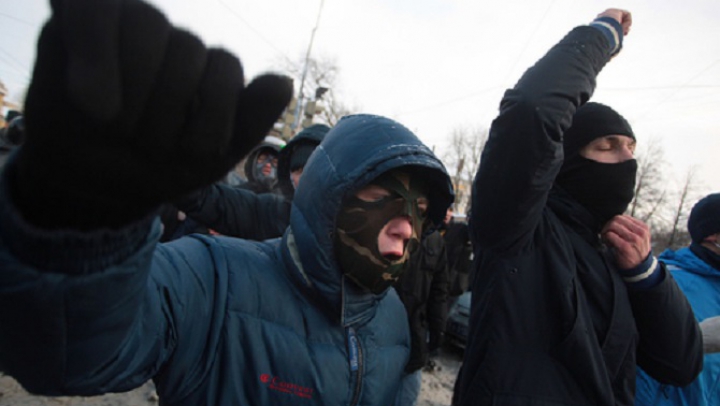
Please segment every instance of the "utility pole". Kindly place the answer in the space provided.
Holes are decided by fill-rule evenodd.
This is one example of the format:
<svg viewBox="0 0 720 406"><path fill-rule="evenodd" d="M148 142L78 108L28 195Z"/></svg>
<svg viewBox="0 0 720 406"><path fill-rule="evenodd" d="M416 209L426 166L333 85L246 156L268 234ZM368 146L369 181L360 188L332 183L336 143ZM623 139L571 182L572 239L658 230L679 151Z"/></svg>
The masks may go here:
<svg viewBox="0 0 720 406"><path fill-rule="evenodd" d="M315 26L312 31L310 41L307 49L301 81L298 96L298 102L295 109L295 119L292 125L292 129L296 130L300 121L300 113L303 107L303 102L304 96L303 94L305 81L308 69L310 55L316 32L318 28L324 3L324 0L321 0L320 7L319 7Z"/></svg>

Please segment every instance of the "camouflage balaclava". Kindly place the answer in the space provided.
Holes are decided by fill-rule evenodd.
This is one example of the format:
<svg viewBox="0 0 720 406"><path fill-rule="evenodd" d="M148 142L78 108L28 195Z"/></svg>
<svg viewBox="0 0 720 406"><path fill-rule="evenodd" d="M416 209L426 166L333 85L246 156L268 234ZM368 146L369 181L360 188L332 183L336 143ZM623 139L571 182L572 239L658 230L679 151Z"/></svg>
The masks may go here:
<svg viewBox="0 0 720 406"><path fill-rule="evenodd" d="M335 253L342 272L358 285L367 289L376 294L381 293L393 284L406 268L409 258L418 248L423 226L427 217L426 210L421 210L417 204L420 199L427 199L427 186L420 176L414 176L406 172L395 170L381 175L369 183L389 190L390 195L375 201L364 201L352 194L345 198L340 212L337 217L337 229L335 241ZM378 245L378 238L382 229L389 221L398 216L406 216L411 219L412 235L405 245L403 256L396 259L389 259L381 255Z"/></svg>

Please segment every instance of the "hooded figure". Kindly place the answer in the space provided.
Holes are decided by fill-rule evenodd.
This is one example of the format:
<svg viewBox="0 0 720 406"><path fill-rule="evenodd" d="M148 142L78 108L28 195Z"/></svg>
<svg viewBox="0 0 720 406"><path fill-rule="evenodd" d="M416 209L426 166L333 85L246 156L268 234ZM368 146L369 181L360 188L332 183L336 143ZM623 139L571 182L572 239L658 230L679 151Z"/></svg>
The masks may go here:
<svg viewBox="0 0 720 406"><path fill-rule="evenodd" d="M283 195L268 193L256 193L241 187L233 187L221 184L216 184L203 188L176 201L176 206L196 222L224 235L257 240L263 240L281 236L289 224L290 204L294 194L295 186L292 179L298 179L308 159L313 151L331 128L323 124L317 124L303 130L294 137L290 141L279 153L277 168L278 186Z"/></svg>
<svg viewBox="0 0 720 406"><path fill-rule="evenodd" d="M277 170L279 153L285 145L285 141L273 136L267 136L264 140L249 153L245 160L244 171L248 182L237 187L250 190L256 193L269 193L274 192L278 181Z"/></svg>
<svg viewBox="0 0 720 406"><path fill-rule="evenodd" d="M405 309L390 284L401 272L408 255L383 255L378 231L395 220L411 226L402 251L412 249L412 240L425 224L440 223L453 198L450 180L441 162L408 129L389 119L366 115L343 117L309 159L293 201L290 226L282 238L261 243L234 238L194 235L159 245L160 223L146 220L119 230L78 233L39 231L23 223L8 192L7 179L0 183L0 254L3 258L0 275L0 326L0 365L32 392L57 395L86 395L131 389L153 378L163 405L383 405L392 404L409 355L410 340ZM53 271L71 266L92 270L67 277ZM351 265L359 260L375 264L365 273ZM64 257L58 247L76 246L77 256ZM360 192L378 189L383 193L369 198ZM46 248L39 252L31 248L40 244Z"/></svg>
<svg viewBox="0 0 720 406"><path fill-rule="evenodd" d="M297 184L293 177L298 177L302 172L307 161L312 153L322 140L330 129L330 127L324 124L315 124L304 129L294 136L280 152L278 162L278 186L285 197L292 200Z"/></svg>

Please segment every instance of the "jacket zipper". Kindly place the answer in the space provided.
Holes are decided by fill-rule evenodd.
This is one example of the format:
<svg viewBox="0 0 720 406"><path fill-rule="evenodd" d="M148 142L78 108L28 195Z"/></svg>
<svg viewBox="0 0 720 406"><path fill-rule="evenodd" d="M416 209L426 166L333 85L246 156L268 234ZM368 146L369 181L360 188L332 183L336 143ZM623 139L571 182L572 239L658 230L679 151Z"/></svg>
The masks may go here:
<svg viewBox="0 0 720 406"><path fill-rule="evenodd" d="M355 331L352 327L348 327L347 330L349 354L349 360L351 371L357 374L357 376L355 388L350 406L358 405L362 384L363 366L363 356L362 349L356 335Z"/></svg>

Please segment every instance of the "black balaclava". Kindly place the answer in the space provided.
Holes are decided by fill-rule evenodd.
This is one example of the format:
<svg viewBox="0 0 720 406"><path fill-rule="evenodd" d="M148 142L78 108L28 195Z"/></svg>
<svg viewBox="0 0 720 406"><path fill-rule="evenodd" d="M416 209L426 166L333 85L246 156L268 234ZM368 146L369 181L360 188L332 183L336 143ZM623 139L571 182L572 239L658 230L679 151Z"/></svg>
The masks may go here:
<svg viewBox="0 0 720 406"><path fill-rule="evenodd" d="M602 163L580 156L580 150L595 139L609 135L624 135L635 139L631 126L621 115L606 105L590 102L578 108L574 116L572 126L563 134L564 162L556 179L555 183L589 211L600 226L616 215L622 214L632 200L634 193L637 164L635 159L613 164Z"/></svg>
<svg viewBox="0 0 720 406"><path fill-rule="evenodd" d="M410 256L416 251L426 218L426 212L421 212L418 207L418 198L427 198L427 187L420 176L414 176L401 171L391 171L378 177L369 184L380 186L390 191L391 195L374 202L363 201L352 194L344 199L341 211L336 218L337 229L335 241L335 252L342 272L358 285L367 289L376 294L381 293L393 284L406 268ZM411 219L412 235L405 246L402 258L391 260L381 255L378 245L378 238L381 230L389 221L398 216L407 216Z"/></svg>

